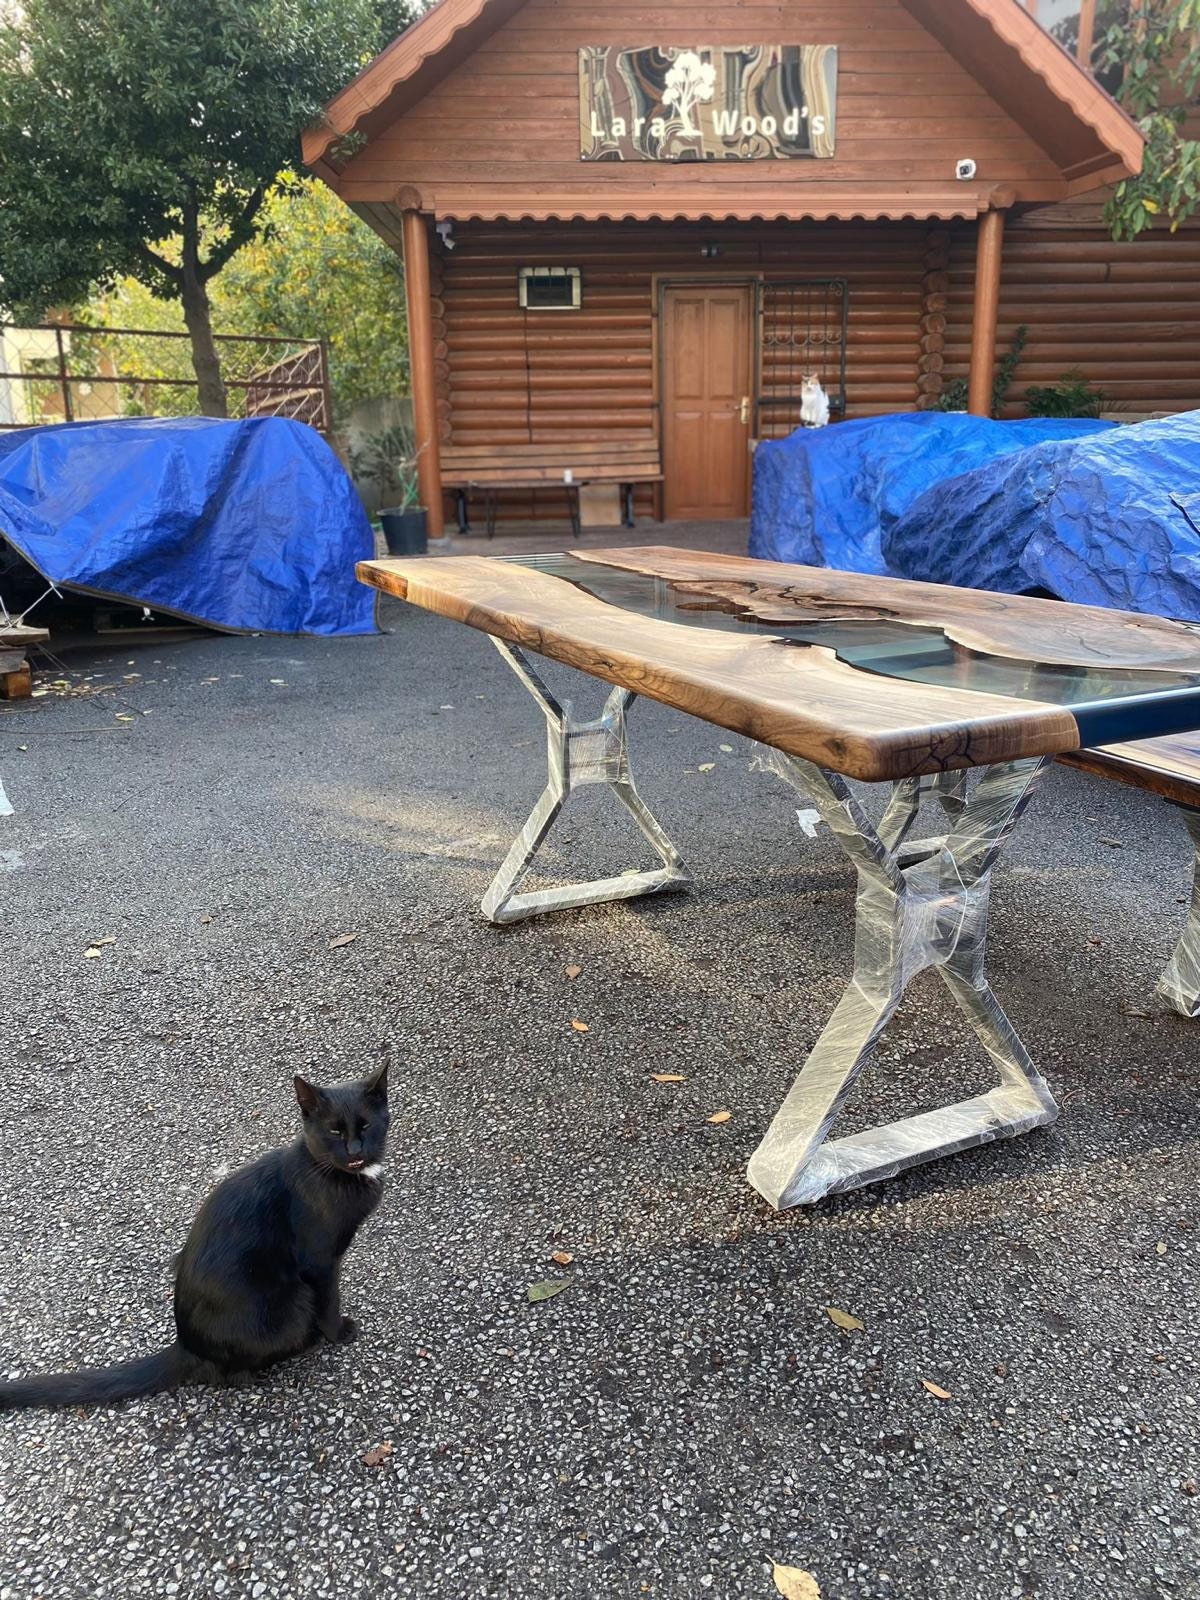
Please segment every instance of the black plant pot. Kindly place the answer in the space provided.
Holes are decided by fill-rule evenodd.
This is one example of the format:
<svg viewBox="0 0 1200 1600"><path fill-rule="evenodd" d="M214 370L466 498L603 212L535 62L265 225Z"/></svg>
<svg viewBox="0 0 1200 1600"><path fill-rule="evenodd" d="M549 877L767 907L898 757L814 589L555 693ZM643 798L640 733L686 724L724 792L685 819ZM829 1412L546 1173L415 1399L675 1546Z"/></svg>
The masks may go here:
<svg viewBox="0 0 1200 1600"><path fill-rule="evenodd" d="M427 514L425 508L407 509L382 509L379 514L389 554L396 557L423 555L427 553Z"/></svg>

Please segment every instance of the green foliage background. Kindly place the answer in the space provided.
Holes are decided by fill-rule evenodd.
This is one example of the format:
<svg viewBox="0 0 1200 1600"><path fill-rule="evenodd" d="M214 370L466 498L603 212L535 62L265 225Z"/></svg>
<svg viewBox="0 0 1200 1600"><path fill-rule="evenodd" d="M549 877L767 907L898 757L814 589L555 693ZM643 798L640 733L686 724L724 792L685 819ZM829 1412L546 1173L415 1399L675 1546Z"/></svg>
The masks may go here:
<svg viewBox="0 0 1200 1600"><path fill-rule="evenodd" d="M335 419L341 420L358 401L408 392L408 354L403 271L399 257L318 180L301 178L288 171L264 203L262 233L235 255L211 287L214 332L323 339L328 343ZM95 325L183 331L179 303L158 298L138 280L126 277L87 304L80 317ZM155 343L151 352L150 341L115 337L105 341L119 367L147 375L191 377L187 345Z"/></svg>
<svg viewBox="0 0 1200 1600"><path fill-rule="evenodd" d="M278 176L298 166L300 134L331 96L406 25L414 10L400 0L209 0L0 0L0 304L24 320L106 291L113 299L135 298L130 279L158 300L184 300L202 401L217 414L223 403L207 328L213 286L231 261L265 231L279 240L309 227L308 244L321 252L308 273L298 261L280 278L278 252L242 263L242 282L254 281L265 306L252 325L284 321L283 295L295 291L285 320L327 320L337 288L316 279L360 275L374 248L351 220L335 222L308 190ZM348 374L364 361L363 340L351 328L341 340ZM139 322L154 320L148 305Z"/></svg>
<svg viewBox="0 0 1200 1600"><path fill-rule="evenodd" d="M1200 141L1184 136L1189 105L1194 105L1200 76L1200 0L1140 0L1136 8L1125 0L1098 39L1094 60L1100 75L1119 74L1118 100L1139 123L1147 141L1142 173L1117 185L1106 211L1106 219L1115 239L1133 239L1161 216L1169 221L1172 232L1200 208Z"/></svg>

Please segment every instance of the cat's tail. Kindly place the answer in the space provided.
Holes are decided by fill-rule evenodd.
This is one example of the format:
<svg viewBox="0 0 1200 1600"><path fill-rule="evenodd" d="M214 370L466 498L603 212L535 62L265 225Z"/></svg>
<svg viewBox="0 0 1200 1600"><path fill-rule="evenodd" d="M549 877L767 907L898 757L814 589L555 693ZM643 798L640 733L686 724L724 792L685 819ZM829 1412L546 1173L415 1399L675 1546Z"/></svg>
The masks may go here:
<svg viewBox="0 0 1200 1600"><path fill-rule="evenodd" d="M78 1372L38 1376L0 1384L0 1411L24 1408L101 1405L162 1392L204 1377L211 1370L208 1363L192 1355L176 1342L164 1350L149 1356L102 1368L82 1370Z"/></svg>

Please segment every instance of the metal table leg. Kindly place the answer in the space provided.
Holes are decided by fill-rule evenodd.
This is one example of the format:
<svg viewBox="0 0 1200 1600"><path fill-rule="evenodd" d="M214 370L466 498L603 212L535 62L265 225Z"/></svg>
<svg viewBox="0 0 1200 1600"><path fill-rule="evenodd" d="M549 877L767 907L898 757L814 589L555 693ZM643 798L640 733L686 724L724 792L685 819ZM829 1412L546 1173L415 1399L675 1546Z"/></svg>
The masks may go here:
<svg viewBox="0 0 1200 1600"><path fill-rule="evenodd" d="M1030 759L987 768L969 801L961 784L942 783L937 794L953 820L946 837L904 845L919 804L922 781L914 778L896 786L879 830L872 827L843 778L813 764L769 749L763 764L809 796L858 870L854 971L850 983L748 1167L749 1182L777 1209L814 1202L824 1195L871 1183L921 1163L1051 1123L1058 1108L986 981L986 945L989 879L995 859L1031 794L1043 762ZM972 1099L840 1139L826 1138L912 977L931 966L938 972L999 1072L1000 1086Z"/></svg>
<svg viewBox="0 0 1200 1600"><path fill-rule="evenodd" d="M578 907L684 887L690 882L675 848L636 790L628 757L626 714L636 697L632 690L613 688L598 719L576 722L557 701L521 650L493 637L493 643L541 708L547 721L548 778L546 787L483 898L482 912L492 923L508 923L553 910ZM585 883L520 894L518 888L572 790L590 784L606 785L626 809L663 864L659 869L629 872Z"/></svg>
<svg viewBox="0 0 1200 1600"><path fill-rule="evenodd" d="M1196 851L1192 898L1188 923L1158 986L1158 991L1176 1011L1189 1018L1200 1018L1200 810L1181 808Z"/></svg>

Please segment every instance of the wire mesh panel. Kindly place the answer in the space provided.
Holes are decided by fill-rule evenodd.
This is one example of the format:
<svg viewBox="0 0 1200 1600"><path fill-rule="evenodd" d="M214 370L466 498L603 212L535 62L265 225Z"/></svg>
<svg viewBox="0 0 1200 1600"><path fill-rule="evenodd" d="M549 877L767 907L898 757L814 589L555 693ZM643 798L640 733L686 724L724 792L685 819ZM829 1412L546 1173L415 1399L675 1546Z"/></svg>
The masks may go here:
<svg viewBox="0 0 1200 1600"><path fill-rule="evenodd" d="M799 426L803 382L807 375L815 375L829 398L831 419L845 415L848 294L846 279L833 278L761 282L759 289L760 350L757 437L781 437Z"/></svg>

